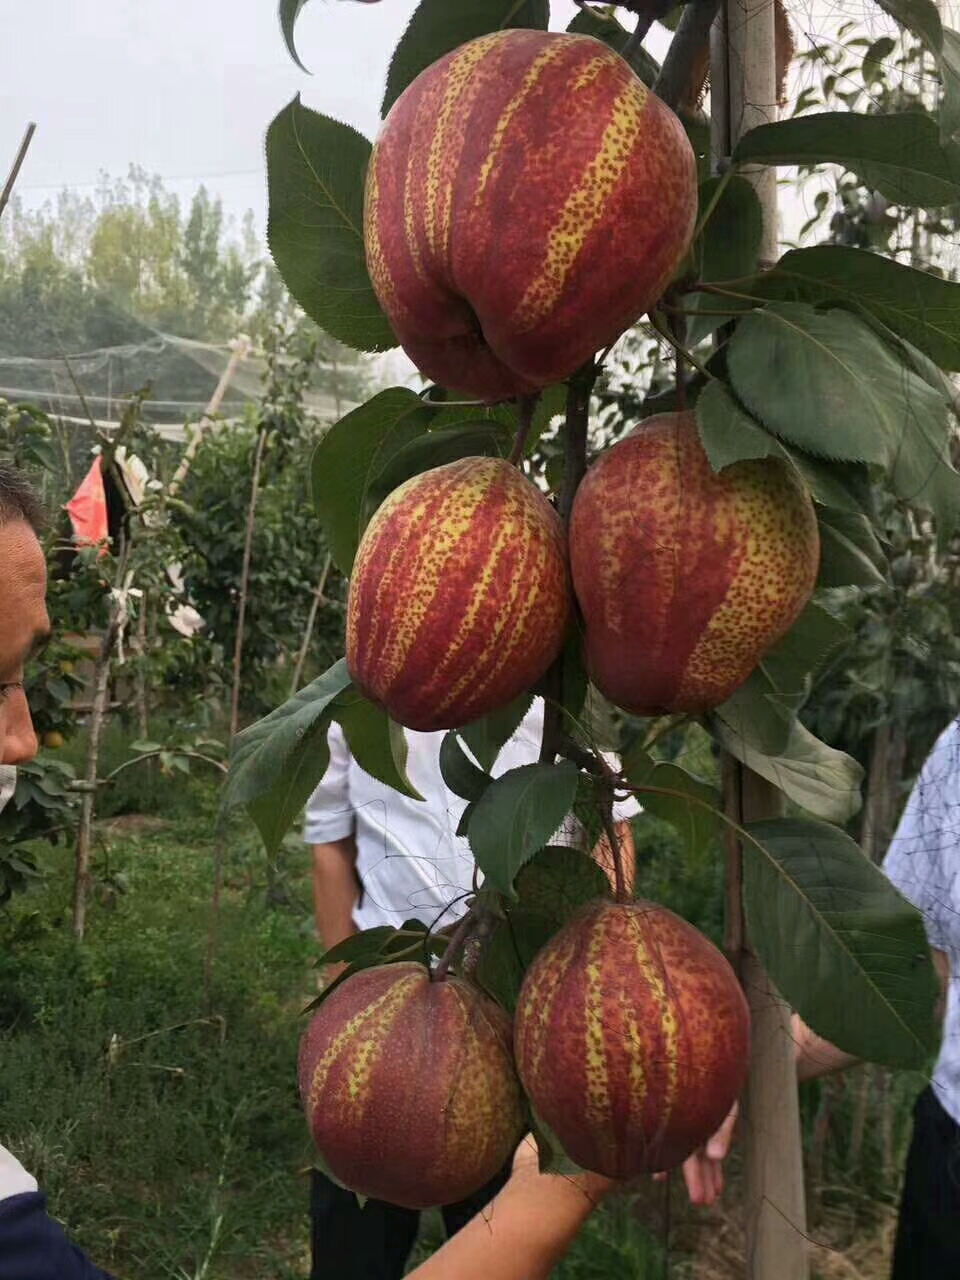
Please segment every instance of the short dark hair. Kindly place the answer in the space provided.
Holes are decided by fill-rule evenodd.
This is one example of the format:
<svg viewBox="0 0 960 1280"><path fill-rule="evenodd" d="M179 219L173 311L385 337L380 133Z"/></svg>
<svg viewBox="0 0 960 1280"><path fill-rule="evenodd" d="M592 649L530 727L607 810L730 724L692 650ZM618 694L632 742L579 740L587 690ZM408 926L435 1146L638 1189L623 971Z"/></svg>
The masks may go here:
<svg viewBox="0 0 960 1280"><path fill-rule="evenodd" d="M27 480L9 461L0 459L0 527L16 521L25 521L39 536L45 525L45 514L41 503Z"/></svg>

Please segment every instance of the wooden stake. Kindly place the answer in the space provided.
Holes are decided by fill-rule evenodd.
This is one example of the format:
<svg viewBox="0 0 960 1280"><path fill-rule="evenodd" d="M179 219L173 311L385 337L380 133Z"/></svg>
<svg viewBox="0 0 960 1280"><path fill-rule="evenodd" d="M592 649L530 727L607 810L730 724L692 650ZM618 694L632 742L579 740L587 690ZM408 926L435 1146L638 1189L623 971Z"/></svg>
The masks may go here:
<svg viewBox="0 0 960 1280"><path fill-rule="evenodd" d="M745 1271L746 1280L807 1280L809 1269L806 1241L806 1215L798 1096L790 1011L751 948L742 904L743 852L736 838L727 845L727 944L750 1005L752 1024L750 1074L741 1105L741 1128L744 1153ZM740 137L751 128L777 118L774 0L725 0L711 34L711 89L712 145L716 168L722 169ZM727 755L723 768L726 812L743 824L783 814L783 793ZM758 169L744 173L755 187L764 213L760 263L772 265L777 259L778 235L775 171Z"/></svg>

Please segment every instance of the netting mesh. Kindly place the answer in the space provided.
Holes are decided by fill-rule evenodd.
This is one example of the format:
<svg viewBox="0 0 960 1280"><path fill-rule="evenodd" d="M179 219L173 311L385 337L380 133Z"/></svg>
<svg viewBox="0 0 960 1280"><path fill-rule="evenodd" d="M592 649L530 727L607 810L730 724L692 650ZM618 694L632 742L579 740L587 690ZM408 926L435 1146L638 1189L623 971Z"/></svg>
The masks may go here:
<svg viewBox="0 0 960 1280"><path fill-rule="evenodd" d="M124 399L147 385L152 391L144 406L144 419L162 428L165 436L182 439L184 424L200 419L230 362L233 346L229 343L200 342L161 332L148 333L144 341L88 351L72 351L41 357L28 357L9 349L10 345L0 342L0 399L34 404L65 422L88 422L90 416L101 426L119 421ZM262 354L252 349L234 368L219 411L227 418L236 418L261 395L266 364ZM320 419L333 420L350 406L332 390L316 390L306 393L307 410ZM335 383L335 369L321 368L327 386Z"/></svg>

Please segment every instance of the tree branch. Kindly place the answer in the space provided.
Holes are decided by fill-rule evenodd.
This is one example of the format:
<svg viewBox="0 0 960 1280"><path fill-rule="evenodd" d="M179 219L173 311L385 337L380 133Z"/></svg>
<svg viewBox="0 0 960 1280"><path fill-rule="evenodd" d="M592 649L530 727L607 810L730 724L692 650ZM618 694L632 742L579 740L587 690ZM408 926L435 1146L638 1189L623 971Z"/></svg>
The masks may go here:
<svg viewBox="0 0 960 1280"><path fill-rule="evenodd" d="M659 75L652 90L669 106L675 110L680 104L690 84L696 60L708 44L710 30L719 8L719 0L690 0L685 7Z"/></svg>
<svg viewBox="0 0 960 1280"><path fill-rule="evenodd" d="M564 471L558 506L564 525L568 524L575 494L586 470L587 440L590 398L597 373L596 366L592 360L571 378L568 385L564 431Z"/></svg>
<svg viewBox="0 0 960 1280"><path fill-rule="evenodd" d="M451 934L446 948L431 976L432 980L439 981L444 979L452 963L464 946L471 931L478 918L478 911L475 903L466 912L460 920Z"/></svg>
<svg viewBox="0 0 960 1280"><path fill-rule="evenodd" d="M519 466L523 458L527 440L532 424L535 411L539 398L539 393L517 397L517 404L519 425L509 459L511 464Z"/></svg>
<svg viewBox="0 0 960 1280"><path fill-rule="evenodd" d="M564 446L564 466L563 479L558 501L558 509L565 526L569 525L570 515L576 491L586 471L586 463L590 397L597 374L597 365L591 360L570 379L567 390L566 417L563 430ZM552 764L561 748L562 738L562 661L562 654L546 674L543 691L545 702L544 726L539 761Z"/></svg>

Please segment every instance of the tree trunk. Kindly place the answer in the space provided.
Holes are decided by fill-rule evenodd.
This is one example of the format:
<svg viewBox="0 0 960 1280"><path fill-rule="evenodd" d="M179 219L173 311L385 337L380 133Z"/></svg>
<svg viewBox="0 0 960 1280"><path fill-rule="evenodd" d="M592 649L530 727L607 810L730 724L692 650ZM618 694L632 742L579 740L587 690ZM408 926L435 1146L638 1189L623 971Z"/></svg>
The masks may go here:
<svg viewBox="0 0 960 1280"><path fill-rule="evenodd" d="M878 1111L881 1160L881 1171L885 1188L889 1187L894 1180L896 1167L893 1132L893 1101L890 1088L891 1074L885 1067L875 1066L874 1071Z"/></svg>
<svg viewBox="0 0 960 1280"><path fill-rule="evenodd" d="M865 855L873 862L881 862L887 839L887 814L889 807L891 733L889 719L884 719L872 735L863 809L861 818L860 845Z"/></svg>
<svg viewBox="0 0 960 1280"><path fill-rule="evenodd" d="M751 949L742 913L742 851L735 834L727 842L728 927L727 946L747 997L751 1015L751 1050L749 1076L741 1102L740 1128L744 1154L745 1274L748 1280L805 1280L808 1275L805 1196L797 1082L790 1010ZM739 824L782 814L783 796L777 789L728 756L724 760L725 810ZM741 937L736 936L738 918Z"/></svg>
<svg viewBox="0 0 960 1280"><path fill-rule="evenodd" d="M870 1074L865 1064L856 1068L854 1075L855 1083L854 1106L851 1124L851 1134L848 1155L848 1171L854 1175L859 1171L862 1161L862 1149L870 1098Z"/></svg>
<svg viewBox="0 0 960 1280"><path fill-rule="evenodd" d="M819 1219L822 1207L819 1193L825 1181L826 1151L836 1101L843 1089L843 1081L834 1077L829 1077L822 1080L820 1100L814 1120L809 1151L806 1163L806 1188L808 1213L811 1224L815 1224Z"/></svg>

